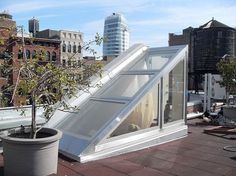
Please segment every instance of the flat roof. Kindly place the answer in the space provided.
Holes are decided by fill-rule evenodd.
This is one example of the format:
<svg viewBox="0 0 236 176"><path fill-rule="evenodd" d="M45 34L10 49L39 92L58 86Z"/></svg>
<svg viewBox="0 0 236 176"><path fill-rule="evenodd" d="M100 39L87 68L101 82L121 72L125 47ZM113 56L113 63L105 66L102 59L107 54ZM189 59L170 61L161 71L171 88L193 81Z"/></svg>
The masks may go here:
<svg viewBox="0 0 236 176"><path fill-rule="evenodd" d="M235 145L235 139L231 139L232 136L215 136L203 133L203 130L210 126L205 126L195 125L202 119L194 119L192 120L188 120L189 134L187 137L157 146L142 150L118 156L91 162L84 164L69 159L61 155L59 157L58 176L71 175L82 175L87 176L91 175L102 176L108 175L117 176L139 176L143 175L152 176L171 176L175 175L188 176L197 176L201 175L208 176L216 176L220 175L233 176L236 172L236 157L235 153L223 150L223 147L230 145Z"/></svg>
<svg viewBox="0 0 236 176"><path fill-rule="evenodd" d="M115 176L159 176L157 175L166 176L180 175L183 176L200 176L217 176L221 175L230 176L234 176L236 172L236 156L234 152L230 152L223 150L223 147L230 145L235 145L235 138L231 138L234 136L215 136L203 133L203 130L210 126L196 125L201 119L194 119L192 120L188 120L189 134L187 137L157 146L142 150L117 156L95 161L82 164L76 161L69 159L62 155L59 155L58 168L58 172L57 176L66 176L64 175L73 176L106 176L110 175ZM0 155L0 175L3 175L4 164L3 163L3 155Z"/></svg>

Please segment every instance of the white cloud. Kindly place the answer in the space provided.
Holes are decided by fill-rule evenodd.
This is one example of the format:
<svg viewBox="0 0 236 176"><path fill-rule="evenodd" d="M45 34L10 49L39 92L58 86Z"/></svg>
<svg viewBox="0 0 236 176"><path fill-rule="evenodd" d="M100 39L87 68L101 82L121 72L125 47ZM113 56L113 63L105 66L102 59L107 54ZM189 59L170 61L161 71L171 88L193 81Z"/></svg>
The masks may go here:
<svg viewBox="0 0 236 176"><path fill-rule="evenodd" d="M149 9L150 9L150 0L134 0L130 1L124 0L101 0L103 1L97 0L92 0L92 1L96 1L94 3L97 1L98 5L99 6L103 9L106 14L109 14L115 11L116 11L127 14L142 12L144 12Z"/></svg>
<svg viewBox="0 0 236 176"><path fill-rule="evenodd" d="M44 15L39 15L36 17L40 19L44 18L48 18L59 17L63 15L53 14L46 14Z"/></svg>
<svg viewBox="0 0 236 176"><path fill-rule="evenodd" d="M213 7L209 9L205 10L202 10L201 7L194 8L188 9L190 8L179 7L175 7L167 8L164 10L167 15L163 17L149 18L145 20L141 20L137 21L137 20L128 22L131 25L142 25L150 26L157 25L178 25L176 24L185 25L187 27L190 25L197 27L203 23L205 23L210 20L211 20L212 17L215 17L215 19L223 22L224 23L229 23L229 25L231 25L235 24L236 14L236 6L229 6L231 7L225 6L227 7Z"/></svg>
<svg viewBox="0 0 236 176"><path fill-rule="evenodd" d="M194 27L198 27L208 21L213 17L217 20L229 26L235 26L236 13L236 2L232 0L227 0L223 1L219 0L211 0L205 1L201 0L197 1L191 0L180 0L176 1L170 0L134 0L130 1L124 0L65 0L39 0L32 1L29 0L21 1L2 8L10 11L10 13L18 13L20 17L22 19L27 16L27 19L34 12L38 11L40 15L35 17L40 18L50 18L60 16L64 17L63 10L67 7L73 11L73 15L78 13L78 18L67 19L71 21L63 28L68 29L78 29L84 33L85 39L87 41L93 38L97 31L102 35L103 31L104 18L114 12L122 12L128 20L129 27L131 32L131 43L142 42L152 46L157 45L167 45L168 39L168 33L176 32L180 32L185 28L190 26ZM45 9L45 14L40 13ZM64 25L63 20L60 27ZM48 21L47 25L51 23ZM23 13L24 12L30 12L28 13ZM25 16L20 16L22 14Z"/></svg>
<svg viewBox="0 0 236 176"><path fill-rule="evenodd" d="M42 19L45 18L43 19L48 18L52 18L62 16L60 15L52 14L48 14L46 15L37 15L36 19ZM20 18L16 18L16 21L27 21L34 16L28 16L26 17Z"/></svg>
<svg viewBox="0 0 236 176"><path fill-rule="evenodd" d="M104 21L103 19L101 20L97 20L88 22L84 24L80 27L80 29L84 34L84 41L87 42L94 40L96 33L99 33L100 36L104 35L103 34L103 29ZM97 53L97 56L101 56L102 54L102 46L97 46L93 45L92 47L94 48ZM83 54L85 55L90 55L92 54L87 52L85 53Z"/></svg>
<svg viewBox="0 0 236 176"><path fill-rule="evenodd" d="M129 2L130 1L124 0L112 0L114 1L108 0L69 0L71 1L63 0L59 0L61 1L55 0L49 0L51 1L46 0L42 0L40 1L22 1L18 3L14 3L7 6L3 7L0 9L1 11L6 10L10 11L11 13L15 13L28 12L38 10L53 8L73 7L78 6L78 10L80 8L88 8L95 7L100 8L105 12L109 12L117 9L123 12L127 12L127 13L144 9L146 9L145 7L148 5L150 0L133 0Z"/></svg>
<svg viewBox="0 0 236 176"><path fill-rule="evenodd" d="M83 31L84 31L89 34L96 34L96 32L100 33L101 35L103 32L104 19L100 19L100 20L91 21L86 23L81 26L80 30Z"/></svg>
<svg viewBox="0 0 236 176"><path fill-rule="evenodd" d="M14 3L5 7L0 8L3 10L7 10L11 12L12 13L17 13L28 12L32 11L45 9L52 8L56 8L68 6L73 6L77 4L81 4L84 2L82 1L75 1L73 0L69 2L67 1L61 0L63 1L49 0L51 1L46 0L43 0L39 1L25 1L18 3Z"/></svg>
<svg viewBox="0 0 236 176"><path fill-rule="evenodd" d="M209 6L199 6L190 8L182 7L174 7L166 9L166 13L169 13L169 21L175 23L179 23L193 25L202 25L198 23L203 23L208 21L205 20L210 20L213 16L215 19L222 20L223 23L227 22L234 23L235 23L236 15L236 5L232 6L224 5L226 6L219 6L212 4Z"/></svg>
<svg viewBox="0 0 236 176"><path fill-rule="evenodd" d="M136 31L136 34L134 35L133 36L131 32L130 39L130 44L132 45L136 43L142 43L152 47L167 46L168 44L168 32L158 32L154 30L149 30L151 31L142 32L144 31ZM145 34L147 35L144 35Z"/></svg>
<svg viewBox="0 0 236 176"><path fill-rule="evenodd" d="M133 37L131 42L135 43L137 41L148 41L148 43L155 44L159 46L164 43L164 45L168 44L168 33L181 33L183 28L184 29L190 26L194 27L198 27L209 21L213 16L217 20L229 26L234 27L235 25L236 13L236 5L214 5L210 4L203 7L201 6L196 6L189 8L183 6L167 7L164 9L158 9L156 13L153 17L144 17L144 19L136 20L130 20L129 25L132 32L131 36L134 35L139 35L139 37ZM162 16L159 15L162 14Z"/></svg>

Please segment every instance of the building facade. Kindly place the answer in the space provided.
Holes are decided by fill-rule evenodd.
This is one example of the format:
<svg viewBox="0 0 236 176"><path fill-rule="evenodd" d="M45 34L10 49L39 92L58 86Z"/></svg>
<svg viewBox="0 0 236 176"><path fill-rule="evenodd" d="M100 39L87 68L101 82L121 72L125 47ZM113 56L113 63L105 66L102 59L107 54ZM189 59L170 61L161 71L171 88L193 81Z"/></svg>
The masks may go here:
<svg viewBox="0 0 236 176"><path fill-rule="evenodd" d="M12 20L12 15L11 15L4 11L5 12L0 13L0 64L1 66L4 62L6 58L10 58L10 54L7 52L9 48L8 49L9 39L11 35L14 35L15 37L16 33L16 22ZM5 88L8 83L8 79L7 79L5 74L1 69L0 74L0 107L4 105L4 101L5 101L2 96L3 92L4 90L5 92Z"/></svg>
<svg viewBox="0 0 236 176"><path fill-rule="evenodd" d="M198 28L194 28L190 27L183 30L183 35L176 35L172 33L169 34L169 46L178 45L188 44L189 48L189 62L188 67L189 85L189 89L194 89L197 91L202 88L201 85L202 80L202 75L208 73L217 74L218 72L216 68L216 65L222 57L226 54L232 56L236 56L236 31L235 29L215 20L213 19L204 24Z"/></svg>
<svg viewBox="0 0 236 176"><path fill-rule="evenodd" d="M83 57L82 53L83 39L83 34L80 32L70 31L64 30L60 30L59 33L60 33L61 49L61 63L64 65L69 65L71 64L71 60L75 61L77 60L81 60Z"/></svg>
<svg viewBox="0 0 236 176"><path fill-rule="evenodd" d="M66 65L64 66L69 65L71 60L79 60L83 58L82 52L83 40L83 34L80 32L64 30L56 31L58 30L45 29L47 30L40 31L36 33L36 37L38 38L57 39L61 41L60 50L60 60L61 64Z"/></svg>
<svg viewBox="0 0 236 176"><path fill-rule="evenodd" d="M169 33L169 41L168 39L169 46L181 45L190 44L190 42L191 32L192 32L194 28L190 27L189 27L185 29L184 29L182 33L183 34L179 34Z"/></svg>
<svg viewBox="0 0 236 176"><path fill-rule="evenodd" d="M104 36L105 40L103 43L103 56L106 57L113 57L113 58L118 56L124 51L129 48L129 33L128 28L127 21L122 14L117 13L113 13L110 17L109 15L105 20L104 27Z"/></svg>

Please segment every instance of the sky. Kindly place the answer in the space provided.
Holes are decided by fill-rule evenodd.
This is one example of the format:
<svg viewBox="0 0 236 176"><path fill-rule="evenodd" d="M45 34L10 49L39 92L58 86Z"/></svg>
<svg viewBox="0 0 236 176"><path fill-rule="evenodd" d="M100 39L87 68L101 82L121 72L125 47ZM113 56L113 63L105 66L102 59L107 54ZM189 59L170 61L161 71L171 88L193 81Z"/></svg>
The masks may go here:
<svg viewBox="0 0 236 176"><path fill-rule="evenodd" d="M198 27L209 21L213 18L231 27L236 27L236 0L0 0L0 12L6 10L11 14L18 25L23 25L26 31L28 31L28 20L35 16L40 22L40 30L48 29L81 31L84 35L84 41L88 41L93 39L96 33L103 35L103 28L105 18L115 12L123 13L128 22L130 37L130 45L137 43L143 43L149 46L154 47L168 46L168 34L171 33L181 34L182 30L190 26L194 27Z"/></svg>

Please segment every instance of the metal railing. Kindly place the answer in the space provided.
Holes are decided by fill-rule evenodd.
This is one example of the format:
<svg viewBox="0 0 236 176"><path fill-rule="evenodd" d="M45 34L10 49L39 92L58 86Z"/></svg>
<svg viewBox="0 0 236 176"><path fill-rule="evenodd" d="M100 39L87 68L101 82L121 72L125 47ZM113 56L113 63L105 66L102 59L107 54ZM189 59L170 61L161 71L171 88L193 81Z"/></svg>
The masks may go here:
<svg viewBox="0 0 236 176"><path fill-rule="evenodd" d="M11 129L13 128L17 128L21 126L29 126L31 123L31 107L30 105L28 106L24 106L19 108L15 107L6 107L0 108L0 131L5 130ZM42 107L38 107L36 117L36 123L38 124L42 124L46 122L46 121L43 117L43 109Z"/></svg>

